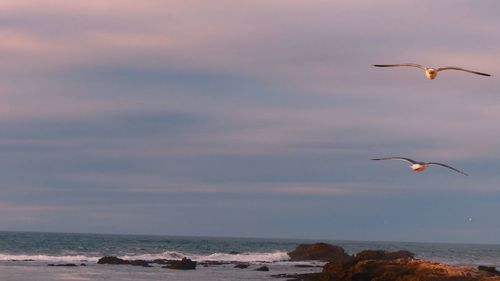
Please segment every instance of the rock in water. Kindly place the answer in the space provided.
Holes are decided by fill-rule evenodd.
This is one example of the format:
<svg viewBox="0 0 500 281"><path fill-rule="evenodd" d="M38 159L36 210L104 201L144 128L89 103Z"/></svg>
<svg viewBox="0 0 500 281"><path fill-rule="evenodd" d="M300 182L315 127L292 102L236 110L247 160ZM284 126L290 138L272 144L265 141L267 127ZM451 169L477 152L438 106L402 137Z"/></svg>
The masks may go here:
<svg viewBox="0 0 500 281"><path fill-rule="evenodd" d="M64 266L67 267L74 267L79 266L73 263L68 263L66 264L48 264L48 266L55 266L60 267Z"/></svg>
<svg viewBox="0 0 500 281"><path fill-rule="evenodd" d="M298 246L295 250L288 253L290 257L290 261L305 261L309 260L332 261L338 259L349 258L352 256L348 255L342 247L324 243L315 243L313 244L303 244Z"/></svg>
<svg viewBox="0 0 500 281"><path fill-rule="evenodd" d="M100 258L97 263L100 264L129 264L129 262L125 260L118 258L114 256L106 256L101 258Z"/></svg>
<svg viewBox="0 0 500 281"><path fill-rule="evenodd" d="M186 270L192 270L196 269L197 262L191 260L184 257L182 260L178 261L171 261L169 265L162 267L165 268L173 269Z"/></svg>
<svg viewBox="0 0 500 281"><path fill-rule="evenodd" d="M247 263L241 263L237 264L233 267L235 268L244 269L249 267L249 264Z"/></svg>
<svg viewBox="0 0 500 281"><path fill-rule="evenodd" d="M132 260L128 261L128 264L135 266L152 267L149 263L149 261L143 260Z"/></svg>
<svg viewBox="0 0 500 281"><path fill-rule="evenodd" d="M112 256L107 256L100 258L97 263L100 264L112 264L116 265L125 264L129 265L138 266L151 267L151 265L149 265L150 261L140 260L126 260Z"/></svg>
<svg viewBox="0 0 500 281"><path fill-rule="evenodd" d="M269 268L266 266L262 266L256 269L254 270L259 271L269 271Z"/></svg>
<svg viewBox="0 0 500 281"><path fill-rule="evenodd" d="M480 266L482 265L478 266L478 270L489 272L495 274L500 274L500 272L495 268L497 267L491 266Z"/></svg>

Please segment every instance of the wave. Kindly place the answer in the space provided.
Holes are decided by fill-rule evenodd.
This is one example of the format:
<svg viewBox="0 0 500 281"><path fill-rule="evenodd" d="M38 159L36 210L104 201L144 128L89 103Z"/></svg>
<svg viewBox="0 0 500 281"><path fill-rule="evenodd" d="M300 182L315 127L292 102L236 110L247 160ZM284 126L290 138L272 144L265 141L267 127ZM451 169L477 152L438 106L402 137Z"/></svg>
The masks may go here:
<svg viewBox="0 0 500 281"><path fill-rule="evenodd" d="M132 254L117 256L120 258L128 260L143 260L168 259L177 260L186 257L198 262L209 261L232 262L246 262L251 263L288 261L289 257L286 252L253 252L233 254L223 253L214 253L206 255L188 254L172 251L164 251L166 252L155 254ZM59 262L97 262L101 256L70 255L56 256L46 255L4 254L0 253L0 261L10 261L14 260L19 261L36 261Z"/></svg>
<svg viewBox="0 0 500 281"><path fill-rule="evenodd" d="M66 255L62 256L42 255L12 254L0 254L0 261L38 261L61 262L96 262L100 257L87 256L83 255Z"/></svg>
<svg viewBox="0 0 500 281"><path fill-rule="evenodd" d="M172 251L166 251L166 252L155 254L130 255L120 256L120 258L125 259L141 259L145 260L164 259L180 259L186 257L198 262L209 261L234 262L271 262L288 261L290 258L286 252L253 252L233 254L223 253L214 253L207 255L186 254L178 252Z"/></svg>

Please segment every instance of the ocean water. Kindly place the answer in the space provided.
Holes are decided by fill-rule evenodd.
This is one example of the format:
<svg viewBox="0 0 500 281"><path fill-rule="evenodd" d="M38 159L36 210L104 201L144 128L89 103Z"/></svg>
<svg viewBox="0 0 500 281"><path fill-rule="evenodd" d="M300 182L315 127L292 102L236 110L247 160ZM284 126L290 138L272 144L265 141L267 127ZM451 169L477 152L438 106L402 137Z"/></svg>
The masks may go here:
<svg viewBox="0 0 500 281"><path fill-rule="evenodd" d="M155 236L137 235L82 234L15 232L0 232L0 281L37 280L180 280L285 280L271 276L278 274L321 272L322 262L290 262L286 253L300 244L318 242L306 240L229 238ZM460 265L486 265L500 267L500 245L481 245L457 244L387 242L340 241L321 241L342 246L351 254L367 249L400 250L408 250L416 254L418 258ZM97 260L101 257L111 255L126 259L177 259L187 257L200 262L209 261L233 262L221 265L199 266L193 271L183 271L164 269L158 265L148 268L126 265L97 265ZM69 267L48 267L48 263L85 263L87 266ZM234 262L244 262L251 264L247 269L234 269ZM270 268L270 272L259 272L254 270L263 264ZM309 265L313 267L296 267L296 265ZM236 251L239 254L229 254Z"/></svg>

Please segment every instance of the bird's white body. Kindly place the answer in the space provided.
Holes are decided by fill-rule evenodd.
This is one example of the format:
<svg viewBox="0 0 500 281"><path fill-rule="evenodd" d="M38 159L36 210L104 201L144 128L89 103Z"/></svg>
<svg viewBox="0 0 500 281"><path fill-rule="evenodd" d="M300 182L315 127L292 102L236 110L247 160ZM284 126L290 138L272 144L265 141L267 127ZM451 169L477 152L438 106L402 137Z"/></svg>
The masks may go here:
<svg viewBox="0 0 500 281"><path fill-rule="evenodd" d="M411 164L411 169L415 172L423 172L426 168L427 170L428 165L424 164L413 164L412 166Z"/></svg>
<svg viewBox="0 0 500 281"><path fill-rule="evenodd" d="M433 80L436 78L437 74L437 70L433 68L426 68L425 71L425 75L426 75L428 79Z"/></svg>

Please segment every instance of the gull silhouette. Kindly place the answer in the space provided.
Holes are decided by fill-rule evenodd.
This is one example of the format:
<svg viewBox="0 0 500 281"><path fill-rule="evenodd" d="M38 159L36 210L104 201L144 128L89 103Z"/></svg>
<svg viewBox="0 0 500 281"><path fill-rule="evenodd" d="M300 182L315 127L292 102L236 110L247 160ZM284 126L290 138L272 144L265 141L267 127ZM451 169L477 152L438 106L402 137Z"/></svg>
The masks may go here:
<svg viewBox="0 0 500 281"><path fill-rule="evenodd" d="M372 66L379 67L399 67L404 66L415 67L424 70L425 72L426 77L431 80L434 80L439 72L445 70L457 70L475 74L485 76L491 76L490 74L474 71L458 67L450 66L434 68L429 67L425 67L421 65L413 63L405 63L401 64L376 64Z"/></svg>
<svg viewBox="0 0 500 281"><path fill-rule="evenodd" d="M413 160L409 158L401 157L387 157L383 158L375 158L370 160L402 160L408 162L412 164L410 167L415 172L422 172L432 165L435 165L447 168L464 175L468 176L467 174L446 164L435 162L422 162Z"/></svg>

